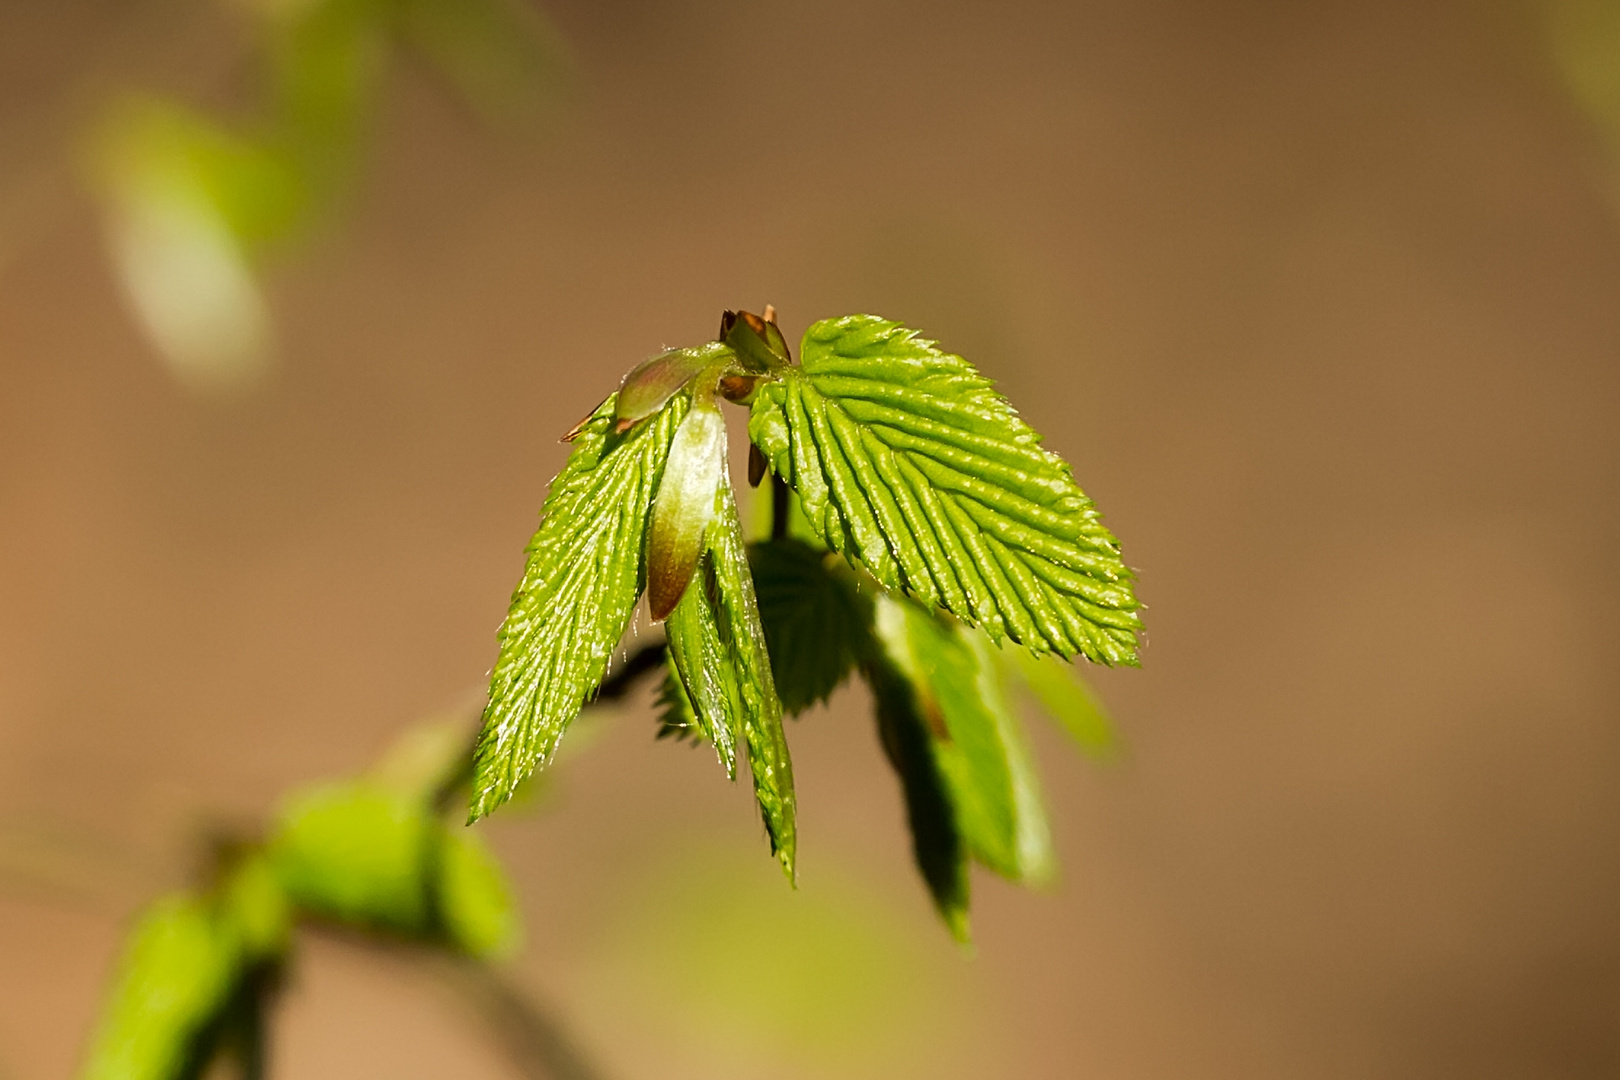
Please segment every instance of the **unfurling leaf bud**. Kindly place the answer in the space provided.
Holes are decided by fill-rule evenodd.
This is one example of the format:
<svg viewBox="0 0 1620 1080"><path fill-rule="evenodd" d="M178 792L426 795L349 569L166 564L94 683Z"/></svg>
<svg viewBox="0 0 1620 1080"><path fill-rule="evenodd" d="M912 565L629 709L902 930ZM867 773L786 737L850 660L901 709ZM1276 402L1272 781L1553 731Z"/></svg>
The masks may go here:
<svg viewBox="0 0 1620 1080"><path fill-rule="evenodd" d="M722 413L709 392L695 391L690 410L676 430L653 507L647 550L647 590L652 619L663 620L675 608L685 591L701 555L705 531L714 514L715 494L724 469L725 429Z"/></svg>
<svg viewBox="0 0 1620 1080"><path fill-rule="evenodd" d="M785 339L773 319L768 320L748 311L728 312L722 322L722 340L734 349L742 365L752 371L763 373L777 371L791 363L791 359Z"/></svg>
<svg viewBox="0 0 1620 1080"><path fill-rule="evenodd" d="M659 410L676 393L707 369L716 368L717 374L724 374L734 365L726 363L733 358L733 349L723 342L711 342L696 347L672 350L656 355L633 368L622 380L615 409L615 431L623 432ZM699 388L705 392L712 390L712 383L707 387Z"/></svg>

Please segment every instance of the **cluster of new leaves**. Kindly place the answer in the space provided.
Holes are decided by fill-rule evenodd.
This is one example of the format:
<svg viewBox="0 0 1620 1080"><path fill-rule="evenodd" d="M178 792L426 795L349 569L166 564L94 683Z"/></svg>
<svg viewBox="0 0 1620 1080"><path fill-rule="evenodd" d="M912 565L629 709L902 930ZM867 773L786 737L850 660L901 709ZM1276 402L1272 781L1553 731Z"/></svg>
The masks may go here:
<svg viewBox="0 0 1620 1080"><path fill-rule="evenodd" d="M263 1076L265 1014L291 952L294 920L310 919L436 946L479 961L508 954L520 932L517 913L502 870L477 836L449 825L439 806L461 738L457 724L449 748L434 728L414 733L372 775L298 791L287 801L264 842L242 843L221 852L214 881L204 888L172 894L150 905L139 918L127 945L82 1073L85 1080L186 1080L206 1074L212 1061L234 1056L245 1076Z"/></svg>
<svg viewBox="0 0 1620 1080"><path fill-rule="evenodd" d="M668 661L662 730L711 742L729 776L745 753L772 849L793 876L795 792L781 717L822 700L854 671L872 688L883 746L902 780L920 867L950 927L965 936L970 858L1020 882L1049 875L1053 859L1035 771L1008 693L1009 679L1023 682L1088 745L1102 746L1108 730L1099 708L1058 657L1134 666L1140 621L1130 573L1095 509L1059 460L971 365L896 323L863 314L813 324L795 364L769 309L764 317L727 313L717 342L663 353L641 365L570 435L575 448L549 495L501 639L476 760L472 817L488 813L549 758L569 723L594 693L644 591L666 632ZM776 536L746 546L724 458L721 397L750 406L751 483L774 473Z"/></svg>

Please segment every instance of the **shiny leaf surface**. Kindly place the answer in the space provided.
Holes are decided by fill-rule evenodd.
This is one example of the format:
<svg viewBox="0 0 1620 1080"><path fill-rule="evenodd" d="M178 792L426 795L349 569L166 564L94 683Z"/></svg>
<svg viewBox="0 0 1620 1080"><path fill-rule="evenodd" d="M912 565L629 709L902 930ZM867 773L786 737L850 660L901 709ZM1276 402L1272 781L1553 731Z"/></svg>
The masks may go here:
<svg viewBox="0 0 1620 1080"><path fill-rule="evenodd" d="M705 531L715 512L715 497L725 465L726 427L718 406L706 393L693 394L691 406L675 432L653 507L647 547L647 589L651 618L665 620L685 593L704 548Z"/></svg>
<svg viewBox="0 0 1620 1080"><path fill-rule="evenodd" d="M1009 637L1034 649L1111 664L1136 664L1137 601L1117 544L1061 459L1040 447L1040 439L972 366L901 325L864 314L817 322L805 333L800 367L783 369L780 380L761 386L753 401L749 432L776 472L794 488L820 538L889 588L900 590L983 628L995 639Z"/></svg>
<svg viewBox="0 0 1620 1080"><path fill-rule="evenodd" d="M775 685L746 552L742 528L729 478L723 477L717 497L716 515L709 531L708 559L713 571L714 603L721 641L727 646L736 667L737 702L756 796L773 850L791 880L795 873L796 829L796 800L791 762L783 726L783 710Z"/></svg>
<svg viewBox="0 0 1620 1080"><path fill-rule="evenodd" d="M540 528L528 546L528 563L499 636L499 652L491 678L489 700L476 750L472 818L483 816L507 799L525 777L550 759L562 734L603 677L609 657L627 626L643 584L643 555L649 513L675 430L686 413L687 397L676 394L655 416L622 434L613 432L616 395L611 395L580 427L567 465L550 487Z"/></svg>

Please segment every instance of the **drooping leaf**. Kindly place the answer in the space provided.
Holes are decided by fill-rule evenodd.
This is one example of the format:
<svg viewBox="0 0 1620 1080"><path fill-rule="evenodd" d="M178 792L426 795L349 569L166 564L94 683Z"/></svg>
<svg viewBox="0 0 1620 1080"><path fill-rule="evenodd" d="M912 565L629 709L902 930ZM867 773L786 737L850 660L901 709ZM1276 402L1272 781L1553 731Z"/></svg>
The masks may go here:
<svg viewBox="0 0 1620 1080"><path fill-rule="evenodd" d="M602 678L611 653L623 634L643 585L643 555L649 512L674 433L687 409L686 395L673 396L659 413L620 435L613 432L616 395L610 395L578 429L573 452L546 499L541 527L528 546L528 563L499 636L500 650L491 678L489 701L476 749L471 818L482 817L508 798L525 777L549 760L563 732Z"/></svg>
<svg viewBox="0 0 1620 1080"><path fill-rule="evenodd" d="M993 639L1011 638L1032 648L1112 664L1136 664L1137 601L1116 541L1061 459L1041 447L1039 438L971 365L896 323L864 314L815 323L801 345L801 367L785 369L753 397L749 433L776 471L795 489L818 536L889 588L899 589L985 629Z"/></svg>
<svg viewBox="0 0 1620 1080"><path fill-rule="evenodd" d="M848 575L835 573L826 565L827 553L797 539L756 542L749 549L760 614L775 681L784 707L794 715L827 698L870 649L871 600L862 595Z"/></svg>
<svg viewBox="0 0 1620 1080"><path fill-rule="evenodd" d="M1118 753L1118 741L1113 722L1105 706L1073 666L1055 657L1038 657L1020 649L1005 649L1001 654L1007 667L1016 674L1034 695L1041 706L1067 733L1083 751L1093 756L1106 758Z"/></svg>
<svg viewBox="0 0 1620 1080"><path fill-rule="evenodd" d="M746 743L755 792L773 850L791 881L795 876L796 805L791 762L783 726L782 704L776 689L747 558L743 532L729 478L724 475L717 496L716 514L708 532L708 561L713 570L714 604L720 639L736 667L737 700L741 713L741 731Z"/></svg>
<svg viewBox="0 0 1620 1080"><path fill-rule="evenodd" d="M1022 729L1007 701L991 643L982 634L944 616L932 615L913 602L881 596L876 603L875 631L888 660L910 682L917 706L928 727L932 749L958 828L975 858L1004 876L1017 881L1042 881L1053 873L1054 859L1037 777Z"/></svg>
<svg viewBox="0 0 1620 1080"><path fill-rule="evenodd" d="M83 1080L171 1080L184 1075L196 1056L196 1043L212 1020L227 1004L240 960L236 939L222 928L207 900L178 894L155 903L142 915L132 934L82 1072Z"/></svg>
<svg viewBox="0 0 1620 1080"><path fill-rule="evenodd" d="M862 673L871 689L880 739L892 767L901 781L916 862L938 911L955 939L965 944L969 941L970 882L968 872L968 851L956 822L957 817L934 753L933 739L914 685L886 656L874 651L863 665Z"/></svg>
<svg viewBox="0 0 1620 1080"><path fill-rule="evenodd" d="M666 619L686 591L704 547L704 534L715 511L715 496L725 464L726 428L718 406L707 392L693 392L691 406L675 432L653 506L647 546L647 590L651 617L656 621Z"/></svg>
<svg viewBox="0 0 1620 1080"><path fill-rule="evenodd" d="M448 938L468 955L485 958L509 955L521 939L521 920L504 871L479 837L463 827L445 832L439 855L438 905L444 931Z"/></svg>
<svg viewBox="0 0 1620 1080"><path fill-rule="evenodd" d="M674 697L668 698L672 707L681 711L680 721L690 721L692 735L712 743L729 778L736 777L736 744L744 723L738 664L727 640L723 639L715 604L715 587L712 560L705 551L694 580L665 623L671 669L675 676ZM716 500L712 491L709 498L711 510Z"/></svg>

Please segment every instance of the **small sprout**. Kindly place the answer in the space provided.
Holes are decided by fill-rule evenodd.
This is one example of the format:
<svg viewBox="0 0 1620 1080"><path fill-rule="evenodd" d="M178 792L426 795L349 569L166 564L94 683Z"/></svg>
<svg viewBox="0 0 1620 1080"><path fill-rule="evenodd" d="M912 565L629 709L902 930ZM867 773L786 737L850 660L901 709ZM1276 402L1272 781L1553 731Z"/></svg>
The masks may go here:
<svg viewBox="0 0 1620 1080"><path fill-rule="evenodd" d="M615 432L621 433L658 411L674 394L695 383L699 375L713 368L717 376L730 374L732 348L721 342L711 342L697 347L670 350L652 357L633 368L622 380L615 409Z"/></svg>
<svg viewBox="0 0 1620 1080"><path fill-rule="evenodd" d="M725 426L722 414L710 395L695 393L692 406L675 433L653 507L648 542L647 590L652 619L664 620L681 600L703 551L705 531L714 514L716 493L724 468Z"/></svg>
<svg viewBox="0 0 1620 1080"><path fill-rule="evenodd" d="M775 372L789 365L791 359L785 339L774 322L747 311L729 312L722 322L722 340L733 349L745 368L760 373ZM773 317L775 309L768 309Z"/></svg>

